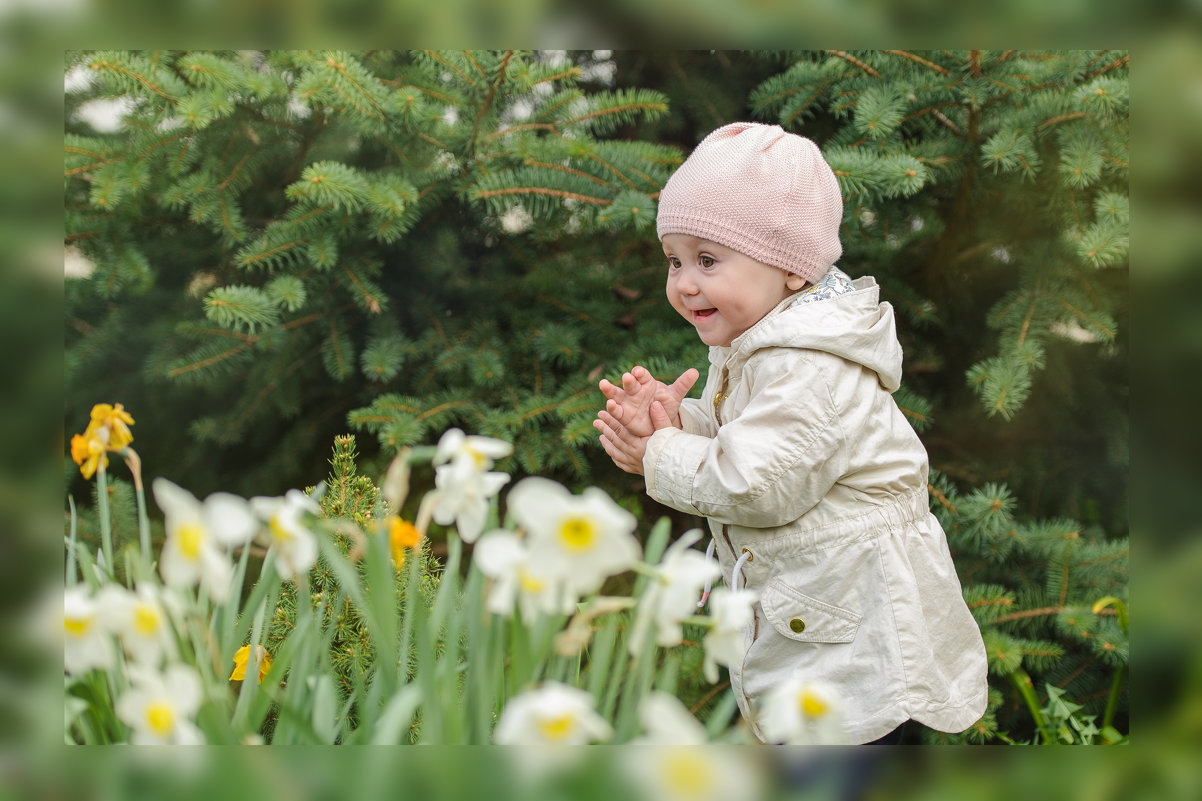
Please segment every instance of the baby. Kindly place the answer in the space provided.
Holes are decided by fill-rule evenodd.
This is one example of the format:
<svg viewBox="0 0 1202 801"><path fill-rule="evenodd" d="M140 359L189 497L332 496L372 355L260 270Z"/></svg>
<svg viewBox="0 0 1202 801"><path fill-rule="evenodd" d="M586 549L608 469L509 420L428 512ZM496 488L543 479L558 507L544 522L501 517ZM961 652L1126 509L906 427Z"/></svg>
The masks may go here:
<svg viewBox="0 0 1202 801"><path fill-rule="evenodd" d="M710 133L671 177L661 192L656 227L668 263L667 300L710 347L708 378L700 400L685 398L699 374L691 369L668 387L637 366L624 376L620 387L601 381L606 407L595 422L605 450L620 469L645 476L647 495L670 507L707 518L724 576L759 595L742 665L731 665L730 676L740 710L757 736L765 738L756 720L760 699L795 674L833 686L842 698L845 742L895 741L909 719L945 732L961 732L984 715L987 697L986 660L981 634L963 599L944 533L928 507L928 455L891 396L900 385L902 360L891 304L879 302L879 287L870 276L852 280L838 268L842 199L836 178L814 143L775 126L736 122Z"/></svg>

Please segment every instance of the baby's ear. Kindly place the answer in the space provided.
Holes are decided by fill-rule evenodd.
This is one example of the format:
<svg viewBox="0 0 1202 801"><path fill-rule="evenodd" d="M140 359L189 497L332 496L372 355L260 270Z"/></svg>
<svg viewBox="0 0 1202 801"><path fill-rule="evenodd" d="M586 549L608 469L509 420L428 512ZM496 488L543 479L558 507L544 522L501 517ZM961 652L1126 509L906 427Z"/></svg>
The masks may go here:
<svg viewBox="0 0 1202 801"><path fill-rule="evenodd" d="M788 273L786 280L786 286L789 290L794 291L802 289L807 283L806 279L799 275Z"/></svg>

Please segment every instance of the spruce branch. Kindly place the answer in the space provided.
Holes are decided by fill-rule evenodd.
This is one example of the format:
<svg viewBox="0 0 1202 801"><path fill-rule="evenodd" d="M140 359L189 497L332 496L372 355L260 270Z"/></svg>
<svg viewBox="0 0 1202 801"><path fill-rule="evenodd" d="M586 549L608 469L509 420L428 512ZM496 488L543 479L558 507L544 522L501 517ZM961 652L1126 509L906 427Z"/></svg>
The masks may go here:
<svg viewBox="0 0 1202 801"><path fill-rule="evenodd" d="M470 86L475 86L475 81L452 63L440 53L434 50L423 50L422 53L455 73L466 83Z"/></svg>
<svg viewBox="0 0 1202 801"><path fill-rule="evenodd" d="M947 76L951 74L949 70L914 53L903 50L885 50L884 52L908 59L928 68L942 75Z"/></svg>
<svg viewBox="0 0 1202 801"><path fill-rule="evenodd" d="M543 195L573 200L596 205L608 205L609 200L601 198L539 186L519 186L490 190L476 190L471 196L476 199L484 199L494 197L512 195Z"/></svg>
<svg viewBox="0 0 1202 801"><path fill-rule="evenodd" d="M164 89L161 81L151 80L145 73L120 63L118 59L110 59L103 56L89 62L88 68L99 72L104 71L110 71L122 77L131 79L172 104L178 103L177 98Z"/></svg>
<svg viewBox="0 0 1202 801"><path fill-rule="evenodd" d="M833 55L846 61L861 70L866 74L875 78L880 78L880 73L869 65L855 57L845 51L839 50L825 50L824 52Z"/></svg>
<svg viewBox="0 0 1202 801"><path fill-rule="evenodd" d="M199 370L203 370L224 362L239 355L243 355L249 346L249 342L244 342L222 352L193 361L184 363L167 371L166 375L170 378L177 378Z"/></svg>
<svg viewBox="0 0 1202 801"><path fill-rule="evenodd" d="M1124 55L1099 69L1082 76L1081 80L1087 80L1115 69L1127 66L1129 62L1129 55Z"/></svg>
<svg viewBox="0 0 1202 801"><path fill-rule="evenodd" d="M532 158L527 158L523 163L528 166L539 168L559 171L597 183L607 188L612 189L612 184L598 177L565 165L538 161Z"/></svg>
<svg viewBox="0 0 1202 801"><path fill-rule="evenodd" d="M503 80L510 61L514 53L514 50L506 50L503 56L494 80L490 84L488 92L481 104L474 121L472 134L468 146L468 152L474 149L474 145L479 134L481 124L486 114L491 107L497 92ZM472 58L472 62L483 75L487 77L482 68Z"/></svg>

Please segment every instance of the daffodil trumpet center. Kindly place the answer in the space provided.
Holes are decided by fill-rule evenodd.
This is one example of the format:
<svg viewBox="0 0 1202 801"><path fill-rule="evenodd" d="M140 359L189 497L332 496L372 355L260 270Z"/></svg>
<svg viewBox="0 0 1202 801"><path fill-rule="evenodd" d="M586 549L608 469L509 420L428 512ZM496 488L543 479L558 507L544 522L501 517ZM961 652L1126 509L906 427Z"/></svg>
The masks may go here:
<svg viewBox="0 0 1202 801"><path fill-rule="evenodd" d="M146 708L146 720L149 727L157 736L164 737L170 733L174 725L174 712L170 704L164 701L156 701L149 704Z"/></svg>
<svg viewBox="0 0 1202 801"><path fill-rule="evenodd" d="M597 537L597 527L591 519L584 517L568 517L560 522L558 533L561 541L568 550L577 553L590 550L593 546Z"/></svg>
<svg viewBox="0 0 1202 801"><path fill-rule="evenodd" d="M540 720L538 726L545 739L554 742L560 742L564 740L571 734L574 724L573 719L571 715L562 715L557 717Z"/></svg>
<svg viewBox="0 0 1202 801"><path fill-rule="evenodd" d="M532 594L536 594L541 592L546 589L546 582L532 575L523 568L519 570L519 582L523 591Z"/></svg>
<svg viewBox="0 0 1202 801"><path fill-rule="evenodd" d="M713 780L710 764L703 758L685 751L678 751L667 756L663 765L664 775L668 785L676 790L676 796L682 798L703 798L707 793Z"/></svg>
<svg viewBox="0 0 1202 801"><path fill-rule="evenodd" d="M188 560L196 560L200 558L204 539L204 530L202 526L196 523L186 523L178 528L176 534L180 551Z"/></svg>
<svg viewBox="0 0 1202 801"><path fill-rule="evenodd" d="M93 621L93 617L84 617L82 618L65 618L65 632L76 637L80 637L87 633L90 629Z"/></svg>
<svg viewBox="0 0 1202 801"><path fill-rule="evenodd" d="M157 611L151 604L145 603L139 603L134 610L134 625L139 634L146 636L151 636L157 633L159 629L160 621L159 615Z"/></svg>
<svg viewBox="0 0 1202 801"><path fill-rule="evenodd" d="M280 521L280 516L277 514L271 517L269 523L269 527L272 537L275 542L287 542L293 539L293 534Z"/></svg>
<svg viewBox="0 0 1202 801"><path fill-rule="evenodd" d="M817 694L807 689L799 693L798 700L799 707L804 715L808 718L815 719L823 717L829 712L829 704Z"/></svg>

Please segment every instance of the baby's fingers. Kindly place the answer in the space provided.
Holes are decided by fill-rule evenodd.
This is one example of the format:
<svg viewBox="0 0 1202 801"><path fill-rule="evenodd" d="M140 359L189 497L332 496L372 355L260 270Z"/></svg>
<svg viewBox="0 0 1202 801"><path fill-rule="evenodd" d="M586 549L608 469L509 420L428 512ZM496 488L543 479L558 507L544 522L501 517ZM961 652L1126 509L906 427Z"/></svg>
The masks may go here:
<svg viewBox="0 0 1202 801"><path fill-rule="evenodd" d="M647 369L640 365L637 365L631 369L631 374L640 385L646 385L654 380L652 375Z"/></svg>
<svg viewBox="0 0 1202 801"><path fill-rule="evenodd" d="M607 399L616 400L622 393L622 389L614 385L606 379L601 379L598 386L600 390Z"/></svg>

